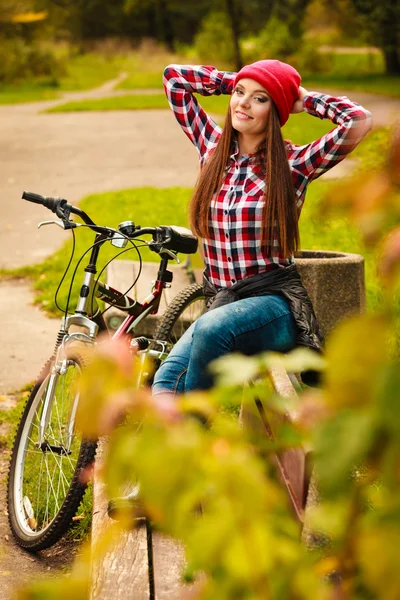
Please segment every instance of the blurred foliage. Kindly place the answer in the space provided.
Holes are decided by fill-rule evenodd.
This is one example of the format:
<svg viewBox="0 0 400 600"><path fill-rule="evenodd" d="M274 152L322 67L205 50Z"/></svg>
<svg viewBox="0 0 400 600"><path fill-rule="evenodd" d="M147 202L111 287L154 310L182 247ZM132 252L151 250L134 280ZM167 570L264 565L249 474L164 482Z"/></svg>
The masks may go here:
<svg viewBox="0 0 400 600"><path fill-rule="evenodd" d="M234 47L227 14L223 11L209 13L203 20L201 29L197 34L194 40L195 49L201 61L207 64L215 61L215 57L219 57L222 65L233 65L234 61Z"/></svg>
<svg viewBox="0 0 400 600"><path fill-rule="evenodd" d="M42 78L46 78L48 83L52 81L56 83L61 76L65 74L65 65L63 60L56 57L50 49L44 48L37 44L29 44L21 38L0 39L0 83L14 83L25 79Z"/></svg>
<svg viewBox="0 0 400 600"><path fill-rule="evenodd" d="M382 0L378 3L372 0L351 0L353 5L358 13L363 16L366 27L375 43L381 48L384 54L386 65L386 73L400 75L400 39L399 35L400 21L400 2L391 0Z"/></svg>
<svg viewBox="0 0 400 600"><path fill-rule="evenodd" d="M253 357L226 356L216 363L217 385L211 392L190 393L177 399L161 395L152 397L146 388L136 388L140 371L137 360L122 342L100 345L87 371L83 374L79 423L85 435L96 437L108 434L108 451L103 470L109 496L115 496L126 482L140 480L142 503L155 528L182 541L186 551L185 581L198 581L191 597L206 600L274 599L341 600L397 600L400 592L397 546L400 535L400 412L398 398L400 386L399 353L389 352L388 339L395 326L393 315L394 297L398 297L400 280L400 178L400 132L396 132L388 158L378 168L343 186L341 195L329 195L321 209L326 213L341 211L358 226L368 248L378 251L383 300L375 314L356 316L340 324L328 339L324 361L305 350L297 350L285 357L268 353ZM272 458L289 447L312 446L318 494L309 499L302 540ZM300 371L306 368L323 369L323 382L319 389L304 388L300 394L286 399L275 395L264 374L277 365L289 371ZM295 419L274 420L274 439L267 438L236 417L240 406L254 413L254 399L259 398L269 414L294 415ZM40 597L57 598L77 584L72 580L52 594ZM99 553L107 551L118 529L114 527L106 536ZM248 379L258 383L247 386Z"/></svg>
<svg viewBox="0 0 400 600"><path fill-rule="evenodd" d="M12 91L3 86L13 84L19 85L21 101L52 96L54 88L61 87L78 55L95 52L110 59L123 55L133 57L130 65L121 65L118 73L125 69L133 75L125 87L153 87L156 76L169 61L154 62L154 48L137 54L132 52L144 40L151 39L164 45L170 55L174 50L187 57L178 62L206 62L230 69L238 69L241 64L264 58L280 58L289 62L306 74L356 75L388 72L398 76L399 70L395 63L398 52L398 10L390 7L389 0L378 5L365 1L363 10L356 0L336 0L332 2L313 0L250 0L244 4L236 0L205 0L183 3L176 0L89 0L0 0L0 91L10 92L0 99L1 103L13 100ZM343 48L337 53L337 46L372 45L379 45L381 52L361 50L357 53L343 55ZM98 74L95 78L87 72L89 80L106 81L109 70L105 64L100 64L92 70ZM23 83L32 83L33 89L21 88ZM151 74L146 83L144 64ZM66 51L59 52L59 45L64 43ZM84 84L80 81L77 89L83 89Z"/></svg>

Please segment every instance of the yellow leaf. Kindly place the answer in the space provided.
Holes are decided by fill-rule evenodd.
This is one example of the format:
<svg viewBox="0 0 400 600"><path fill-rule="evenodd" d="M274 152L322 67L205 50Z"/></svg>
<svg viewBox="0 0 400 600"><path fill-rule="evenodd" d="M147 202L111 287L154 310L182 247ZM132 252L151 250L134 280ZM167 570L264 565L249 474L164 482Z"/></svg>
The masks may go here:
<svg viewBox="0 0 400 600"><path fill-rule="evenodd" d="M368 405L373 399L379 384L379 371L387 361L388 324L383 316L367 316L363 315L349 320L343 323L335 330L327 341L326 356L328 366L325 375L327 398L328 402L336 406Z"/></svg>
<svg viewBox="0 0 400 600"><path fill-rule="evenodd" d="M41 21L47 19L48 15L48 11L43 11L35 13L31 12L17 14L11 17L11 21L15 23L27 23Z"/></svg>

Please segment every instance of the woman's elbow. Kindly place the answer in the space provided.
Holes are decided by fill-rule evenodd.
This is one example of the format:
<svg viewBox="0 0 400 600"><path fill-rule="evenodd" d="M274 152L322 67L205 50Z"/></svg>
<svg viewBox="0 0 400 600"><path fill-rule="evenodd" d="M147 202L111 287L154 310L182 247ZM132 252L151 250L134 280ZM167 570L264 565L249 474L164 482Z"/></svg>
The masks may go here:
<svg viewBox="0 0 400 600"><path fill-rule="evenodd" d="M373 124L373 119L372 115L368 110L364 109L356 118L352 127L354 132L352 135L360 141L372 130Z"/></svg>
<svg viewBox="0 0 400 600"><path fill-rule="evenodd" d="M163 77L164 79L168 79L168 76L172 66L171 64L166 66L163 72Z"/></svg>
<svg viewBox="0 0 400 600"><path fill-rule="evenodd" d="M366 116L365 119L365 123L366 133L367 133L372 130L373 126L373 118L372 113L367 110L365 112Z"/></svg>

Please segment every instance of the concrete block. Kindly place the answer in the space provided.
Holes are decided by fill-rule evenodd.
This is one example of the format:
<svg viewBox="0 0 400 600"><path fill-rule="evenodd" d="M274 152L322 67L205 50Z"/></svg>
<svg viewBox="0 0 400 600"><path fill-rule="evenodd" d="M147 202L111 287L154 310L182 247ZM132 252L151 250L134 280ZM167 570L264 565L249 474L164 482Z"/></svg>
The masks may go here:
<svg viewBox="0 0 400 600"><path fill-rule="evenodd" d="M325 336L344 318L363 312L365 308L365 283L364 260L362 255L321 250L304 250L295 259L300 275L313 303L314 309L322 331Z"/></svg>

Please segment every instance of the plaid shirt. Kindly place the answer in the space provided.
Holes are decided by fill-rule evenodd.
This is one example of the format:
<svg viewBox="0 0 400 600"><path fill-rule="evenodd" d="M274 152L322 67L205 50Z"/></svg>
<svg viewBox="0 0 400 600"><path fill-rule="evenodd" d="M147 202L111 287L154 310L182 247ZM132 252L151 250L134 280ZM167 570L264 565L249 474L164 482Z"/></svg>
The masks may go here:
<svg viewBox="0 0 400 600"><path fill-rule="evenodd" d="M225 170L225 176L221 188L212 199L209 221L210 237L203 240L206 271L211 282L217 287L227 287L247 277L278 267L286 267L294 262L293 256L284 256L280 251L275 228L272 253L267 256L260 245L265 184L263 170L257 155L240 155L237 141ZM304 99L304 108L310 115L329 119L338 126L314 142L301 146L285 141L295 192L299 215L303 204L308 184L341 161L359 142L368 130L366 123L371 117L367 110L345 97L337 98L311 91ZM198 151L202 166L217 144L222 130L198 103L194 93L206 96L232 93L236 73L222 72L211 66L191 66L171 65L164 71L164 85L168 100L178 122Z"/></svg>

